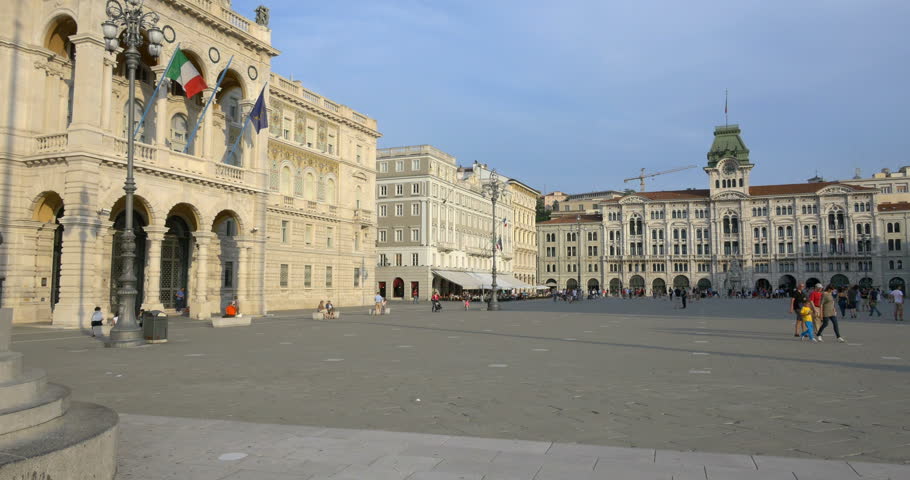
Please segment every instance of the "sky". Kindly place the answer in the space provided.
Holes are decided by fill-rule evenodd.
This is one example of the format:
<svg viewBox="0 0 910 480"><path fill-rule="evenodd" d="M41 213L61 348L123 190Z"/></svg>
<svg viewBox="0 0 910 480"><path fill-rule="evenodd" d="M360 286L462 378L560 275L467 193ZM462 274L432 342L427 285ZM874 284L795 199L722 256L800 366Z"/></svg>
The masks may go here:
<svg viewBox="0 0 910 480"><path fill-rule="evenodd" d="M648 191L708 187L703 169L715 126L724 124L724 91L729 90L729 124L739 124L751 153L753 185L803 182L817 173L828 180L851 178L859 167L862 175L910 164L910 6L907 0L623 0L349 0L332 2L270 0L272 43L282 53L272 61L272 71L301 80L305 87L378 120L379 147L430 144L456 157L465 166L476 160L543 191L577 192L638 187L638 181L622 182L645 168L648 173L692 165L699 167L648 179ZM234 0L233 9L250 18L261 0Z"/></svg>

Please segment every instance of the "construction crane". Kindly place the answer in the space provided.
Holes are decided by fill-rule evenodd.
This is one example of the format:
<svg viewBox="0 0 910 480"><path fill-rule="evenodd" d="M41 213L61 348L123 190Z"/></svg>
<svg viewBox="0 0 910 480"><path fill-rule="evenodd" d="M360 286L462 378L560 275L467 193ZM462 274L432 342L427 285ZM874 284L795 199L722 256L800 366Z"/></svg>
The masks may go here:
<svg viewBox="0 0 910 480"><path fill-rule="evenodd" d="M690 166L681 167L649 174L645 174L645 168L641 168L641 172L639 176L624 179L624 182L628 182L636 180L640 180L640 191L643 192L645 191L645 178L655 177L660 175L672 173L698 167L695 165L688 165Z"/></svg>

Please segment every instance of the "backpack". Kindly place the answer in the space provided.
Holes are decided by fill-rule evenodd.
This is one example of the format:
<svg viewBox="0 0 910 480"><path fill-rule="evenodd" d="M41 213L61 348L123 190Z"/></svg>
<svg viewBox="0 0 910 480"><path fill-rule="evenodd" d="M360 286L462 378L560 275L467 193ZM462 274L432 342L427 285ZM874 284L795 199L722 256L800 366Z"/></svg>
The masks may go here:
<svg viewBox="0 0 910 480"><path fill-rule="evenodd" d="M871 300L876 301L878 300L878 292L874 290L870 293L870 296Z"/></svg>

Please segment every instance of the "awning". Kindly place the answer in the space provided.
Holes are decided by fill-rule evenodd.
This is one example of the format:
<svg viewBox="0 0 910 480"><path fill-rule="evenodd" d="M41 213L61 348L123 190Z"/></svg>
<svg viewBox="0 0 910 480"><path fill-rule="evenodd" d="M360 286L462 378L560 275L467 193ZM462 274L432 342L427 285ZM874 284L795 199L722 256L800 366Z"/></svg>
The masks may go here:
<svg viewBox="0 0 910 480"><path fill-rule="evenodd" d="M482 284L478 279L474 278L470 273L446 270L433 270L433 273L447 280L460 286L464 289L470 290L481 289Z"/></svg>
<svg viewBox="0 0 910 480"><path fill-rule="evenodd" d="M500 289L533 289L534 287L516 279L510 274L497 274L497 287ZM469 272L469 274L477 279L483 286L483 288L490 288L492 284L492 274L483 272Z"/></svg>

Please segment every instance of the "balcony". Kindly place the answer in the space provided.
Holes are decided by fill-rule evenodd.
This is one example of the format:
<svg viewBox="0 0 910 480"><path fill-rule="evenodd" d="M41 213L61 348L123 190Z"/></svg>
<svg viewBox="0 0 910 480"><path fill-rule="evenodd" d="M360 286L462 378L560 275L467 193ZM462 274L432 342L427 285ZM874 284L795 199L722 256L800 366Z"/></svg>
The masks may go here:
<svg viewBox="0 0 910 480"><path fill-rule="evenodd" d="M375 224L375 219L373 213L374 212L370 210L360 209L355 209L353 213L353 220L360 223L365 224Z"/></svg>
<svg viewBox="0 0 910 480"><path fill-rule="evenodd" d="M35 137L35 144L33 149L34 153L40 154L51 153L56 153L65 151L68 143L68 133L61 133L57 134L43 135Z"/></svg>
<svg viewBox="0 0 910 480"><path fill-rule="evenodd" d="M436 244L437 248L442 251L452 251L456 248L454 242L448 241L437 241Z"/></svg>

